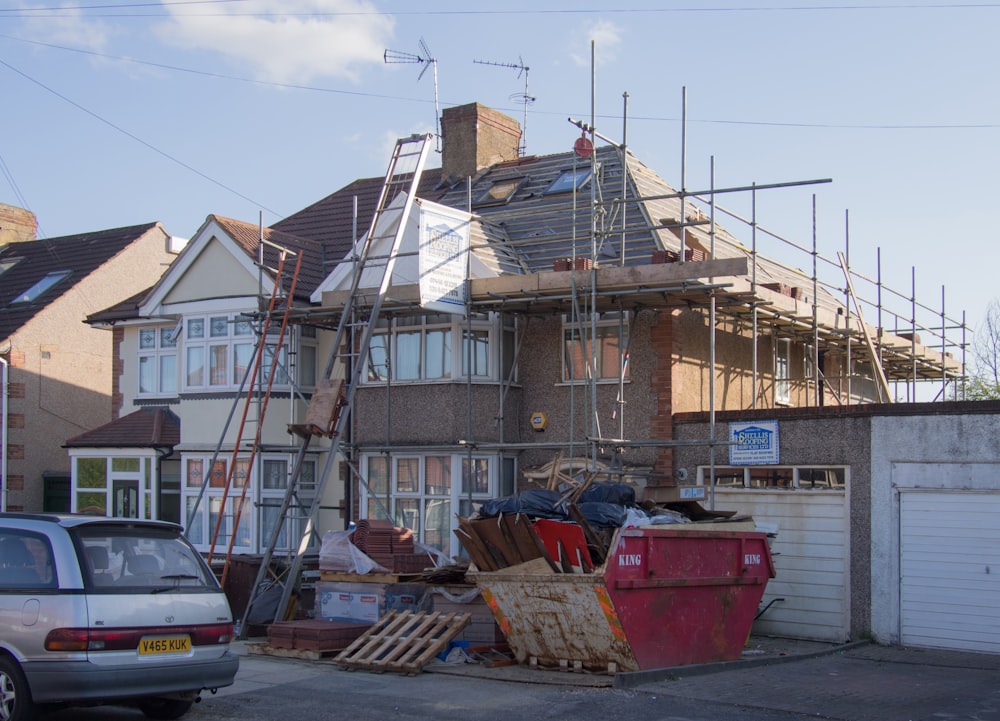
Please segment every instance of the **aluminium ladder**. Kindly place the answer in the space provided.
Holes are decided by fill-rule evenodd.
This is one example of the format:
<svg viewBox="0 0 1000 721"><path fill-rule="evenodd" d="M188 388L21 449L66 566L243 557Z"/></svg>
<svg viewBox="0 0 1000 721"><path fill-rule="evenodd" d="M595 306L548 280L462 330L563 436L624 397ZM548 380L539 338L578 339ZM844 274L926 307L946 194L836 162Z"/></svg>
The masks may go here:
<svg viewBox="0 0 1000 721"><path fill-rule="evenodd" d="M344 431L365 366L363 358L369 345L389 287L396 258L401 245L433 135L421 134L397 140L368 231L355 245L352 258L353 268L350 287L342 308L330 356L319 385L334 389L335 398L323 398L321 393L314 394L310 408L318 401L328 406L328 421L304 431L299 427L291 427L301 438L283 502L266 548L244 613L240 637L245 639L248 626L247 620L254 603L264 591L264 578L268 571L292 501L297 492L302 464L313 435L321 435L331 439L324 468L318 476L296 552L286 573L282 596L275 610L274 621L280 620L288 607L294 582L298 577L311 537L317 533L316 522L326 485L339 452ZM343 382L336 382L335 374L342 374Z"/></svg>

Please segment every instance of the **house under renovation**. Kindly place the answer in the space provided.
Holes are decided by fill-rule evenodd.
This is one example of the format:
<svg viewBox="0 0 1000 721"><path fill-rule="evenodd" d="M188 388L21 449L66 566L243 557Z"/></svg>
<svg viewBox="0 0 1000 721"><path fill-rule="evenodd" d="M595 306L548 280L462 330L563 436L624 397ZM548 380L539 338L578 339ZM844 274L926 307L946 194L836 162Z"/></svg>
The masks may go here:
<svg viewBox="0 0 1000 721"><path fill-rule="evenodd" d="M716 200L732 188L678 192L630 152L583 129L570 151L540 156L520 156L520 127L514 119L476 103L443 112L441 168L425 168L429 136L399 140L385 176L359 180L266 229L211 216L158 286L130 302L90 318L123 334L122 415L169 407L179 419L179 443L158 459L169 464L173 502L194 541L211 553L271 553L295 554L294 568L317 531L342 528L355 519L389 519L450 557L461 553L454 536L459 516L468 516L482 503L582 469L634 484L653 499L694 483L785 484L844 509L849 476L843 464L809 463L747 474L747 467L715 469L713 451L731 443L714 425L714 412L829 407L888 402L928 385L945 395L963 380L962 352L942 311L937 324L918 325L915 313L895 314L857 289L863 280L839 254L833 279L819 277L815 244L804 252L810 273L768 257L759 223L726 211ZM712 416L695 437L677 438L675 416L700 411ZM704 456L708 476L695 479L675 458L679 446ZM846 637L852 630L846 600L829 627L813 637ZM77 457L101 454L81 436L69 444Z"/></svg>

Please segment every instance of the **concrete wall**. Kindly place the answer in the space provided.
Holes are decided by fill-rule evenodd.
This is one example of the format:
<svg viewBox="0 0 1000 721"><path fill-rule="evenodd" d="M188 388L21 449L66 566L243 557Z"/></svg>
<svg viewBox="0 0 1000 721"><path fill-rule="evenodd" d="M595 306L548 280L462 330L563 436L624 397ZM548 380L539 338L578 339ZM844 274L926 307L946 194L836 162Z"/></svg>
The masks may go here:
<svg viewBox="0 0 1000 721"><path fill-rule="evenodd" d="M849 406L824 409L774 409L740 413L720 412L716 414L716 440L727 440L728 422L758 419L778 419L780 465L844 465L850 468L847 493L850 517L850 574L851 638L872 637L883 644L899 642L899 488L914 487L963 490L1000 490L1000 402L970 402ZM677 441L708 440L710 431L706 413L676 415L674 421ZM696 478L696 467L707 465L712 457L708 446L683 446L674 451L678 469L684 469L688 484ZM728 447L715 447L715 465L728 465Z"/></svg>
<svg viewBox="0 0 1000 721"><path fill-rule="evenodd" d="M872 579L871 631L875 639L883 643L899 643L899 612L899 508L901 488L918 488L949 490L1000 490L1000 402L920 404L921 414L876 416L872 418L871 490L871 575Z"/></svg>
<svg viewBox="0 0 1000 721"><path fill-rule="evenodd" d="M779 449L780 465L826 465L847 466L849 470L847 496L849 507L851 553L849 563L850 588L847 593L850 606L850 631L853 638L865 637L870 629L869 613L871 588L871 570L870 545L872 524L869 500L871 493L870 454L870 406L864 406L854 414L845 409L770 409L754 411L717 413L715 438L721 441L728 440L728 422L758 419L777 419L779 423ZM682 446L674 451L678 467L690 484L697 476L697 466L707 466L712 460L709 446ZM675 416L676 440L707 441L710 436L706 413ZM715 447L714 459L716 466L729 464L728 445Z"/></svg>

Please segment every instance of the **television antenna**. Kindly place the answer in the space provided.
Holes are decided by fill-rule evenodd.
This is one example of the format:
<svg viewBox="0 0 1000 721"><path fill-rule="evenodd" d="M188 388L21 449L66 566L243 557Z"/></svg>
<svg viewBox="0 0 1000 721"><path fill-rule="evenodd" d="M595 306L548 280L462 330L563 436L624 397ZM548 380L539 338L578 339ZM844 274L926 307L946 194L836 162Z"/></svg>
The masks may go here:
<svg viewBox="0 0 1000 721"><path fill-rule="evenodd" d="M386 64L419 64L423 65L418 78L418 83L429 68L433 68L435 115L435 129L436 151L441 153L440 142L440 133L439 120L440 116L438 90L437 59L433 57L425 40L421 37L419 41L420 54L385 49L383 57Z"/></svg>
<svg viewBox="0 0 1000 721"><path fill-rule="evenodd" d="M521 143L519 150L522 156L526 155L526 138L527 112L528 106L534 103L537 98L529 94L528 89L528 77L530 68L523 63L523 59L519 56L519 63L511 63L477 60L472 61L476 64L488 65L496 67L501 67L514 69L518 70L518 79L523 73L524 79L524 93L516 93L509 96L510 101L522 104L524 106L522 126Z"/></svg>

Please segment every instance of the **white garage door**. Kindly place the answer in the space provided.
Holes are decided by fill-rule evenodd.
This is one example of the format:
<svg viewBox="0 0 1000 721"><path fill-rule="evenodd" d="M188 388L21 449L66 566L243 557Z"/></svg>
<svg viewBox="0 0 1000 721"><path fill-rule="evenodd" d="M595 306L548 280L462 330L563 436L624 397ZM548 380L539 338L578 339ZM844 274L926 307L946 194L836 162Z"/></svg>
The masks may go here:
<svg viewBox="0 0 1000 721"><path fill-rule="evenodd" d="M900 490L900 640L903 645L921 646L995 653L1000 652L1000 492L934 491Z"/></svg>
<svg viewBox="0 0 1000 721"><path fill-rule="evenodd" d="M776 575L768 584L762 604L772 603L754 625L754 633L841 643L849 640L849 576L846 496L843 491L783 491L728 489L719 488L716 493L716 507L721 510L732 510L752 516L759 523L777 525L778 533L771 546Z"/></svg>

